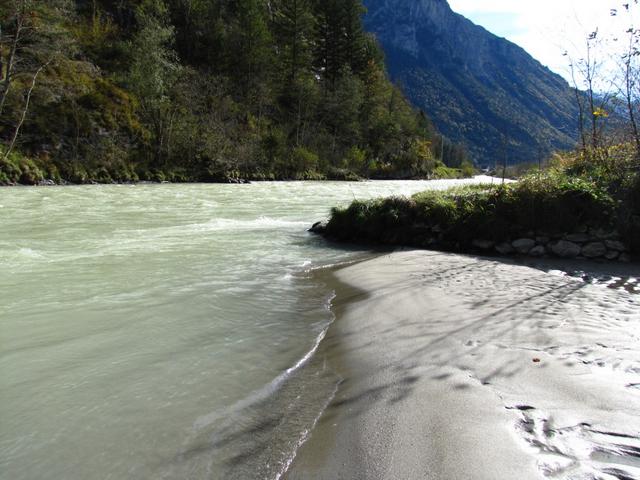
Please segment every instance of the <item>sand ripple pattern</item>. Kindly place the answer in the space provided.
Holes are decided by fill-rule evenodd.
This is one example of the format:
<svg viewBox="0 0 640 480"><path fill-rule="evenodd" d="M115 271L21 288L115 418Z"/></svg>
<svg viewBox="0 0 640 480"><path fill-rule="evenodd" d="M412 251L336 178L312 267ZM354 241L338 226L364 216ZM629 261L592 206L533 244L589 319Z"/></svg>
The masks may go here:
<svg viewBox="0 0 640 480"><path fill-rule="evenodd" d="M423 274L416 274L422 281L462 298L473 311L490 310L490 315L485 315L461 329L470 339L464 344L474 351L467 353L480 363L494 363L494 369L486 376L479 367L466 369L504 399L505 407L517 413L516 430L528 444L538 452L538 466L545 475L554 478L579 479L640 479L640 422L637 383L640 378L640 297L635 292L635 277L617 277L598 272L575 271L570 264L559 266L568 271L539 269L494 261L489 262L468 257L448 256L446 266ZM526 352L531 358L530 369L549 370L548 375L532 375L517 368L510 362L500 362L500 355L488 355L494 349ZM510 377L524 382L519 392L513 381L504 381ZM525 404L512 400L531 399ZM571 422L567 417L574 417L580 421Z"/></svg>
<svg viewBox="0 0 640 480"><path fill-rule="evenodd" d="M403 251L337 271L338 278L353 288L338 311L335 335L329 337L329 344L347 364L344 387L336 395L329 420L345 436L351 427L363 431L357 453L370 459L342 478L494 478L591 480L640 479L640 295L636 294L637 270L603 271L611 267L573 263L533 264L423 251ZM314 478L302 461L290 478ZM338 438L336 451L351 448Z"/></svg>

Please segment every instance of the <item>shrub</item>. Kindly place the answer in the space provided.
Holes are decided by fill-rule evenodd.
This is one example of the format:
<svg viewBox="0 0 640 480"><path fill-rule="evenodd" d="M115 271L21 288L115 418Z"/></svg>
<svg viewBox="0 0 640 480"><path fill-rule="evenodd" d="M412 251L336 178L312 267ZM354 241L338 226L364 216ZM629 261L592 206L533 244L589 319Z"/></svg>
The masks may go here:
<svg viewBox="0 0 640 480"><path fill-rule="evenodd" d="M433 178L438 179L454 179L462 177L460 170L448 167L443 164L438 164L433 172Z"/></svg>
<svg viewBox="0 0 640 480"><path fill-rule="evenodd" d="M309 172L314 171L318 168L319 159L317 154L308 150L303 147L297 147L292 150L290 157L292 168L297 172Z"/></svg>
<svg viewBox="0 0 640 480"><path fill-rule="evenodd" d="M20 183L26 185L33 185L37 184L45 178L46 173L46 169L42 161L32 158L26 156L17 151L13 151L6 159L4 157L5 153L4 149L0 146L0 184L9 184Z"/></svg>
<svg viewBox="0 0 640 480"><path fill-rule="evenodd" d="M465 160L465 161L462 162L460 169L462 177L467 178L473 177L476 173L476 172L475 168L471 162Z"/></svg>
<svg viewBox="0 0 640 480"><path fill-rule="evenodd" d="M363 172L365 168L366 164L366 152L362 149L356 146L353 146L348 150L342 163L344 168L356 172Z"/></svg>

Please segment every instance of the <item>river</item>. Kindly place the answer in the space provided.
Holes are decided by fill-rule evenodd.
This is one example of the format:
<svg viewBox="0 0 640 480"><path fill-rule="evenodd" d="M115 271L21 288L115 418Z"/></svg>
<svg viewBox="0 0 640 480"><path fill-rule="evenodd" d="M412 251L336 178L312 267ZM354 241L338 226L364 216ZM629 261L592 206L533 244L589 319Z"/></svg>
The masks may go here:
<svg viewBox="0 0 640 480"><path fill-rule="evenodd" d="M328 307L332 291L309 273L312 268L353 260L370 253L364 250L336 247L306 232L311 223L326 217L331 207L354 200L389 195L408 195L429 188L445 188L462 181L410 182L405 181L346 183L259 183L247 185L141 185L34 188L0 188L0 477L4 479L245 478L279 478L332 396L339 379L323 365L314 365L313 353L332 317Z"/></svg>

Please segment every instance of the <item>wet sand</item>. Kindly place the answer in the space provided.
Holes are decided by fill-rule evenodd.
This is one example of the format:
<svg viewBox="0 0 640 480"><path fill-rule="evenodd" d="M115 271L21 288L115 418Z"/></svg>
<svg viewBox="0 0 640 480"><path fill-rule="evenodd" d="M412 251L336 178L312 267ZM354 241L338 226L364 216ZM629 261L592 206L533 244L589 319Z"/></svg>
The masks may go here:
<svg viewBox="0 0 640 480"><path fill-rule="evenodd" d="M334 304L335 320L317 354L343 378L336 395L296 457L285 479L538 479L548 477L574 479L640 479L640 295L636 294L638 264L613 268L591 264L573 277L561 271L581 270L582 264L554 263L529 266L507 261L423 251L402 251L334 271L337 297Z"/></svg>

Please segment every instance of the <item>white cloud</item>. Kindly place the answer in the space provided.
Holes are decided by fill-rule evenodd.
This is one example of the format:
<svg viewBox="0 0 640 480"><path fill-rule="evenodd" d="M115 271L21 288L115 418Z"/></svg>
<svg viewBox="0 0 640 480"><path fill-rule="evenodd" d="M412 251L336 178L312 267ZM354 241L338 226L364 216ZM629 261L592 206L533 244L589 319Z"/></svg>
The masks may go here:
<svg viewBox="0 0 640 480"><path fill-rule="evenodd" d="M521 46L542 63L558 73L568 76L567 58L562 55L566 50L576 57L582 54L588 34L598 28L601 37L610 37L625 30L629 21L625 19L623 24L622 16L611 17L610 12L613 8L621 8L623 1L619 0L448 0L453 10L484 26L495 34L506 38ZM606 48L616 48L609 44Z"/></svg>

